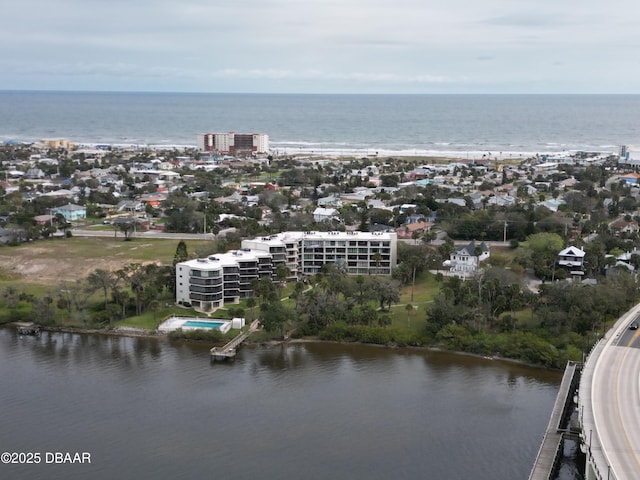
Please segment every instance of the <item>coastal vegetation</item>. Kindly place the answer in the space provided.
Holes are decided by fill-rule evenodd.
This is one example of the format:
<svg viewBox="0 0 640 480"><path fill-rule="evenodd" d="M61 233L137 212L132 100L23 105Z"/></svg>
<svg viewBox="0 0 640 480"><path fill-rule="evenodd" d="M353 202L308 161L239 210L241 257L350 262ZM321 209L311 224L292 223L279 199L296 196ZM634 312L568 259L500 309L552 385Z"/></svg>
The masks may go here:
<svg viewBox="0 0 640 480"><path fill-rule="evenodd" d="M562 367L567 359L578 360L620 314L639 299L636 271L640 266L639 190L615 159L584 153L552 165L539 158L499 162L456 162L445 159L250 157L207 165L198 151L171 149L162 151L109 149L92 158L70 150L19 145L0 146L0 163L7 180L0 189L0 323L23 320L82 329L136 327L151 331L167 316L197 314L192 308L175 305L175 263L239 248L243 238L286 231L393 230L398 236L398 263L391 277L346 275L338 265L325 265L319 274L306 282L286 283L288 272L281 267L275 282L261 280L253 285L254 295L231 307L214 311L221 318L240 316L260 320L264 328L257 339L308 338L336 341L355 341L394 346L437 347L488 356L508 357L551 367ZM445 265L459 244L473 240L492 242L490 258L464 280L451 276ZM558 252L571 244L585 251L583 270L575 275L557 265ZM137 234L146 229L203 237L199 240L159 240ZM72 201L86 210L85 218L70 220L56 210ZM112 233L109 237L79 238L77 228ZM322 204L335 209L332 219L318 219L313 213ZM153 172L172 172L166 180L151 176ZM201 335L182 332L176 336Z"/></svg>
<svg viewBox="0 0 640 480"><path fill-rule="evenodd" d="M561 367L569 360L580 360L613 321L639 299L637 281L632 274L617 274L588 286L558 281L540 284L537 293L531 290L521 275L524 269L541 262L537 236L515 248L505 247L495 253L481 275L465 280L445 275L440 271L442 246L405 243L399 245L399 264L392 277L374 276L350 276L329 264L308 284L261 281L254 285L255 297L242 300L239 305L215 311L215 317L226 318L241 316L259 318L264 328L258 339L315 338L328 341L359 342L399 347L431 347L515 359L548 367ZM202 249L208 253L216 247L213 242L152 240L144 239L152 245L148 250L132 247L122 267L112 271L99 268L74 281L58 282L54 288L5 274L0 281L0 323L29 320L45 326L63 326L81 329L135 327L153 331L162 320L171 315L197 315L196 311L174 305L172 266ZM105 249L112 240L81 238L52 239L34 244L5 248L26 253L50 250L49 256L64 242L69 260L89 256L97 240ZM223 342L226 337L218 332L177 332L169 338ZM156 251L155 262L144 263L149 251ZM141 245L143 240L135 240L125 245ZM64 272L65 262L58 261L59 269Z"/></svg>

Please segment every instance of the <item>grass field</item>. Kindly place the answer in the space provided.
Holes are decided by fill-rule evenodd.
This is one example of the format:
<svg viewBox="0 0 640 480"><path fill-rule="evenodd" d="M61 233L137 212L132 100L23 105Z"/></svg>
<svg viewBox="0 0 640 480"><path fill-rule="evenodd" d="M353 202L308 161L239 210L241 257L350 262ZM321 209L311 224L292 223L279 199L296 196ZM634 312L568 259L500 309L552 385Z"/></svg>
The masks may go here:
<svg viewBox="0 0 640 480"><path fill-rule="evenodd" d="M126 242L121 236L116 239L107 237L82 237L58 238L19 245L14 247L0 247L0 292L10 286L22 292L41 297L48 293L53 294L67 283L85 278L98 268L113 271L131 263L142 263L153 262L167 266L173 262L178 240L137 238ZM389 313L394 326L416 330L422 328L426 320L425 308L439 291L439 285L432 274L424 272L417 277L414 285L409 284L402 289L399 305L392 305ZM116 325L153 329L164 319L172 314L191 315L196 314L173 305L173 299L163 299L156 311L149 311L140 316L120 320ZM211 242L204 240L184 240L191 256L199 249L211 247ZM81 326L78 322L65 318L63 311L58 311L56 318L58 322ZM282 290L282 297L287 297L292 293L295 285L291 282ZM101 304L101 292L96 292L90 299L89 304ZM252 313L246 307L246 300L232 307L245 309L245 317L250 318ZM222 318L229 317L229 311L222 309L213 314ZM408 322L407 303L413 306ZM285 303L292 307L295 302L288 298ZM252 315L259 316L259 310L256 306Z"/></svg>
<svg viewBox="0 0 640 480"><path fill-rule="evenodd" d="M73 281L84 278L97 269L112 271L131 263L144 263L153 262L163 265L172 264L178 242L177 240L137 238L126 242L121 236L116 239L108 237L83 237L57 238L13 246L0 246L0 286L8 284L26 285L41 284L52 286L62 281ZM198 249L213 245L209 240L186 240L188 251L192 253Z"/></svg>

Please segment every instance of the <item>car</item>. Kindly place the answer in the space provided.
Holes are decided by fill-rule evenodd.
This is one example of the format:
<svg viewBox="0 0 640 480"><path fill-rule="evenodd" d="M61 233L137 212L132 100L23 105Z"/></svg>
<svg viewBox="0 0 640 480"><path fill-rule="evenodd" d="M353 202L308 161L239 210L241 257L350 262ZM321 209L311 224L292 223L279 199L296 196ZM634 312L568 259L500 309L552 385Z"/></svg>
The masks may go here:
<svg viewBox="0 0 640 480"><path fill-rule="evenodd" d="M639 326L638 321L634 320L629 326L629 329L632 330L637 330Z"/></svg>

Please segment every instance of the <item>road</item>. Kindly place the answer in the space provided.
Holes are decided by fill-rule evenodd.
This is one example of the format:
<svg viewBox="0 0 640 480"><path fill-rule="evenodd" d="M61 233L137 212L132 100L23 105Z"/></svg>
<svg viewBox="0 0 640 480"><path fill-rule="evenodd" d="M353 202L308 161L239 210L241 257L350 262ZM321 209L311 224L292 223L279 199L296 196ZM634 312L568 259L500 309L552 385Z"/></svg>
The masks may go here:
<svg viewBox="0 0 640 480"><path fill-rule="evenodd" d="M617 331L601 354L594 373L592 385L592 404L595 426L605 455L611 468L610 478L617 480L631 480L640 478L640 330L629 330L629 321Z"/></svg>
<svg viewBox="0 0 640 480"><path fill-rule="evenodd" d="M218 237L230 232L235 231L235 228L222 229L217 235L210 233L205 234L203 233L196 234L184 233L170 233L159 230L138 231L133 238L146 238L169 239L202 240L213 240ZM114 237L114 230L95 230L88 228L77 228L72 230L72 234L75 236L90 237ZM118 231L117 238L123 239L125 235L121 232Z"/></svg>

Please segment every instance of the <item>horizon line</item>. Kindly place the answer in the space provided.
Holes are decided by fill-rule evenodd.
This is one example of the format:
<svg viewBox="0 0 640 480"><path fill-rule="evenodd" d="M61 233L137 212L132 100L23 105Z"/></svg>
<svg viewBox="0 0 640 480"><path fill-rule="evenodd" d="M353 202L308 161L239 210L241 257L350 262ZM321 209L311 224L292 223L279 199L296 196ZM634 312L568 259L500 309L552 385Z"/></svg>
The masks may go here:
<svg viewBox="0 0 640 480"><path fill-rule="evenodd" d="M358 93L350 92L248 92L238 91L234 92L196 91L138 90L94 90L88 89L84 90L70 89L6 89L0 88L0 93L77 93L100 94L164 94L187 95L240 95L305 96L399 96L638 96L640 93L569 93L555 92L539 93L495 92L476 92L440 93L396 92L392 93L386 92L373 93L369 92Z"/></svg>

